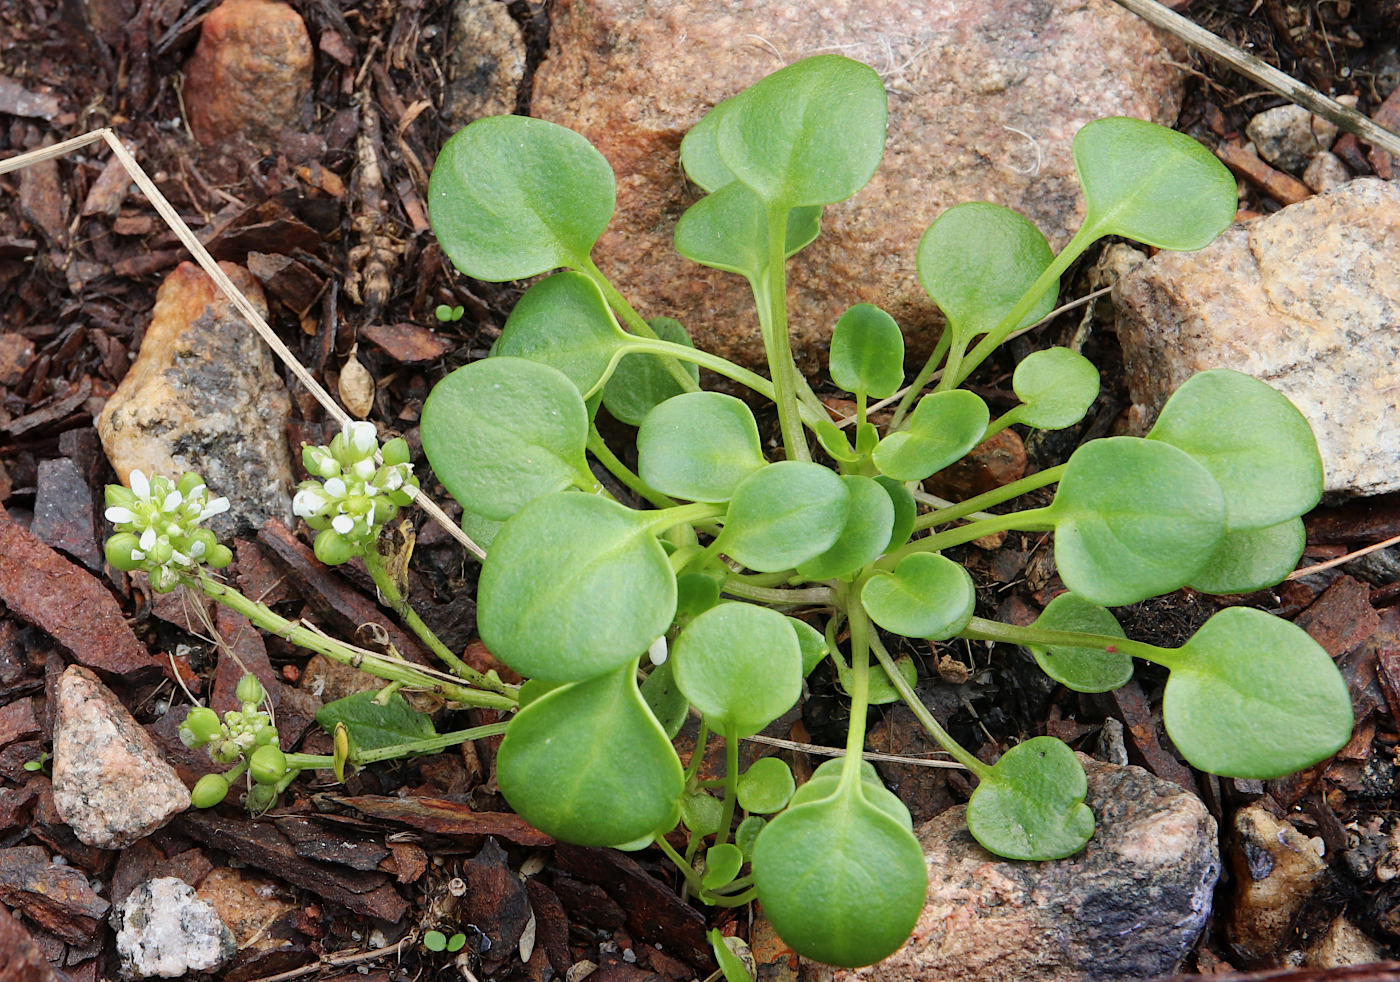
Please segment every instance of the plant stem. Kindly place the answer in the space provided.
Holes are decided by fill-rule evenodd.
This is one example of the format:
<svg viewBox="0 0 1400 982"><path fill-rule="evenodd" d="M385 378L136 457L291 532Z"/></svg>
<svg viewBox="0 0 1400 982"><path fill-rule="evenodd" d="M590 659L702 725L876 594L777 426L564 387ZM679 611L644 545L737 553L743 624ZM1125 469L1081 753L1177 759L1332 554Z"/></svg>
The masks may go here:
<svg viewBox="0 0 1400 982"><path fill-rule="evenodd" d="M654 340L658 338L657 334L597 267L590 258L586 258L582 267L578 270L588 276L602 292L610 307L620 315L633 334L639 337ZM683 391L691 392L699 391L699 386L680 366L670 359L662 359L667 371L682 387Z"/></svg>
<svg viewBox="0 0 1400 982"><path fill-rule="evenodd" d="M799 407L796 378L798 373L792 356L787 319L785 254L788 207L770 205L766 208L769 236L769 250L766 282L760 300L766 300L767 316L760 319L765 351L774 388L774 401L777 409L785 452L788 459L806 461L811 459L805 433L799 420ZM762 314L766 306L760 301L759 309Z"/></svg>
<svg viewBox="0 0 1400 982"><path fill-rule="evenodd" d="M695 748L684 774L686 784L695 779L705 755L710 732L708 724L702 717L696 739Z"/></svg>
<svg viewBox="0 0 1400 982"><path fill-rule="evenodd" d="M657 834L654 838L654 842L658 847L673 863L684 877L688 886L698 894L702 891L702 877L692 864L687 862L685 858L670 845L663 835Z"/></svg>
<svg viewBox="0 0 1400 982"><path fill-rule="evenodd" d="M830 604L834 595L829 587L816 587L801 589L777 589L751 585L730 577L725 582L721 588L722 592L745 599L772 605L789 605Z"/></svg>
<svg viewBox="0 0 1400 982"><path fill-rule="evenodd" d="M895 410L888 425L887 432L893 432L897 430L920 395L923 388L936 372L938 364L949 349L952 333L945 327L933 351L913 381L907 388Z"/></svg>
<svg viewBox="0 0 1400 982"><path fill-rule="evenodd" d="M996 516L946 530L911 542L880 559L875 566L880 569L893 569L904 557L920 552L937 552L996 532L1009 530L1032 531L1049 531L1054 525L1046 520L1048 509L1040 508Z"/></svg>
<svg viewBox="0 0 1400 982"><path fill-rule="evenodd" d="M739 763L739 735L737 726L730 725L725 727L724 735L726 756L725 795L719 830L716 836L716 845L727 843L737 804L737 790Z"/></svg>
<svg viewBox="0 0 1400 982"><path fill-rule="evenodd" d="M967 639L1009 643L1025 646L1033 644L1080 647L1119 651L1130 656L1159 664L1170 669L1180 664L1181 660L1176 650L1161 648L1147 643L1124 638L1082 632L1064 631L1037 628L1033 625L1021 627L974 617L959 635Z"/></svg>
<svg viewBox="0 0 1400 982"><path fill-rule="evenodd" d="M469 741L504 734L509 722L499 722L437 735L433 737L390 745L370 750L357 750L350 758L351 762L358 765L365 765L415 755L433 754ZM287 766L302 769L332 769L334 761L333 756L296 753L290 753L286 755Z"/></svg>
<svg viewBox="0 0 1400 982"><path fill-rule="evenodd" d="M851 658L851 706L845 757L842 767L841 781L843 789L849 790L860 785L860 766L863 756L869 697L869 622L864 618L863 611L858 617L852 615L852 604L842 604L847 611L850 634Z"/></svg>
<svg viewBox="0 0 1400 982"><path fill-rule="evenodd" d="M956 504L926 514L916 519L914 527L916 531L958 520L1042 487L1058 482L1062 478L1067 465L1061 464L1036 473Z"/></svg>
<svg viewBox="0 0 1400 982"><path fill-rule="evenodd" d="M594 423L590 421L587 448L593 455L617 480L636 494L658 508L668 508L677 504L674 500L651 487L621 461L606 444Z"/></svg>
<svg viewBox="0 0 1400 982"><path fill-rule="evenodd" d="M413 688L437 693L446 699L463 705L510 710L517 706L516 698L504 693L474 689L441 680L413 667L343 643L282 617L260 602L252 600L233 588L216 580L205 569L199 568L197 580L189 579L188 583L216 601L243 615L257 627L334 661L360 669L387 681L398 681Z"/></svg>

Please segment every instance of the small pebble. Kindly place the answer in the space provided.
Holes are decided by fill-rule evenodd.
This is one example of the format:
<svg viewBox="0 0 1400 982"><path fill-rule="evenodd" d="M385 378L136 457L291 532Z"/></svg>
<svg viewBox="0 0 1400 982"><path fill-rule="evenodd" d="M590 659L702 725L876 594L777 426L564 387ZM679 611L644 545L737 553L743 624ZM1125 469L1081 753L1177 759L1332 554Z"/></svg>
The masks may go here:
<svg viewBox="0 0 1400 982"><path fill-rule="evenodd" d="M236 951L235 938L210 905L199 899L193 888L177 877L163 877L142 882L114 909L110 917L116 936L116 946L124 978L177 978L190 973L210 972L224 964Z"/></svg>

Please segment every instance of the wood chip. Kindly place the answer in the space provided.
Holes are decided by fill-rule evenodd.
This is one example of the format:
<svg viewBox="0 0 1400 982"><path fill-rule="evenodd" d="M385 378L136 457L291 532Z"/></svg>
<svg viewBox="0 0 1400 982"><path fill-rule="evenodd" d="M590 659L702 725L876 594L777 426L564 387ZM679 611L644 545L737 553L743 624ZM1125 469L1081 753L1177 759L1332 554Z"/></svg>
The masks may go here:
<svg viewBox="0 0 1400 982"><path fill-rule="evenodd" d="M396 324L370 325L360 329L360 337L373 344L394 360L403 364L419 364L435 362L449 353L455 346L453 342L438 335L430 329L411 323L394 323Z"/></svg>
<svg viewBox="0 0 1400 982"><path fill-rule="evenodd" d="M1224 141L1217 147L1216 154L1232 171L1254 184L1271 197L1285 205L1298 203L1312 196L1313 192L1302 182L1266 163L1240 140Z"/></svg>

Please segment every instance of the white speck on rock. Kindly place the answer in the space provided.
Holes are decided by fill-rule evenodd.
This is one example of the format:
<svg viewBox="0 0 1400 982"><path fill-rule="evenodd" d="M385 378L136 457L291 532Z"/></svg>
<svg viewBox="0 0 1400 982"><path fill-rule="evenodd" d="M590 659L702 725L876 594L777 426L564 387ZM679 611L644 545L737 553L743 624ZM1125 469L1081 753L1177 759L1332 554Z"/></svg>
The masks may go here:
<svg viewBox="0 0 1400 982"><path fill-rule="evenodd" d="M192 887L177 877L162 877L141 883L111 913L123 978L131 979L159 977L176 978L191 972L210 972L222 966L236 951L234 935L222 922L212 906L199 899Z"/></svg>

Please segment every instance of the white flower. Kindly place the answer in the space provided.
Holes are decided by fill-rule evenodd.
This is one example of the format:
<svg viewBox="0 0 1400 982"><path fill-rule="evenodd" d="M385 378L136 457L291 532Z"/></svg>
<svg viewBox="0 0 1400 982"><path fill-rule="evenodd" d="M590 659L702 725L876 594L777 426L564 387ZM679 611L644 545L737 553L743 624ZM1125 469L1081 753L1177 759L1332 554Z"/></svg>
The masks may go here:
<svg viewBox="0 0 1400 982"><path fill-rule="evenodd" d="M665 635L661 635L649 646L648 653L649 659L653 665L658 666L664 664L668 657L668 647Z"/></svg>
<svg viewBox="0 0 1400 982"><path fill-rule="evenodd" d="M150 485L149 481L144 473L138 469L134 469L130 471L128 480L131 491L140 499L149 499L150 495Z"/></svg>
<svg viewBox="0 0 1400 982"><path fill-rule="evenodd" d="M348 420L344 425L343 431L346 442L360 457L372 457L378 445L377 428L373 423L366 421L358 421Z"/></svg>
<svg viewBox="0 0 1400 982"><path fill-rule="evenodd" d="M215 515L221 514L228 511L230 507L230 503L228 498L224 496L219 496L208 501L201 511L199 516L198 521L203 521Z"/></svg>
<svg viewBox="0 0 1400 982"><path fill-rule="evenodd" d="M157 538L156 532L154 528L148 526L142 533L139 540L139 544L141 549L148 552L155 546Z"/></svg>
<svg viewBox="0 0 1400 982"><path fill-rule="evenodd" d="M354 530L355 524L354 520L351 516L344 514L339 514L332 519L331 526L338 533L342 535L348 535Z"/></svg>
<svg viewBox="0 0 1400 982"><path fill-rule="evenodd" d="M307 487L298 491L294 497L293 502L294 515L304 518L310 518L321 514L329 500L321 494L314 488Z"/></svg>
<svg viewBox="0 0 1400 982"><path fill-rule="evenodd" d="M134 513L129 509L121 506L113 506L106 509L104 513L107 520L115 524L133 521L135 517Z"/></svg>
<svg viewBox="0 0 1400 982"><path fill-rule="evenodd" d="M161 505L161 510L167 513L171 513L177 510L184 502L183 495L177 490L172 490L165 498Z"/></svg>
<svg viewBox="0 0 1400 982"><path fill-rule="evenodd" d="M344 498L347 494L347 486L344 480L340 478L329 478L324 485L325 491L328 496L333 499Z"/></svg>

